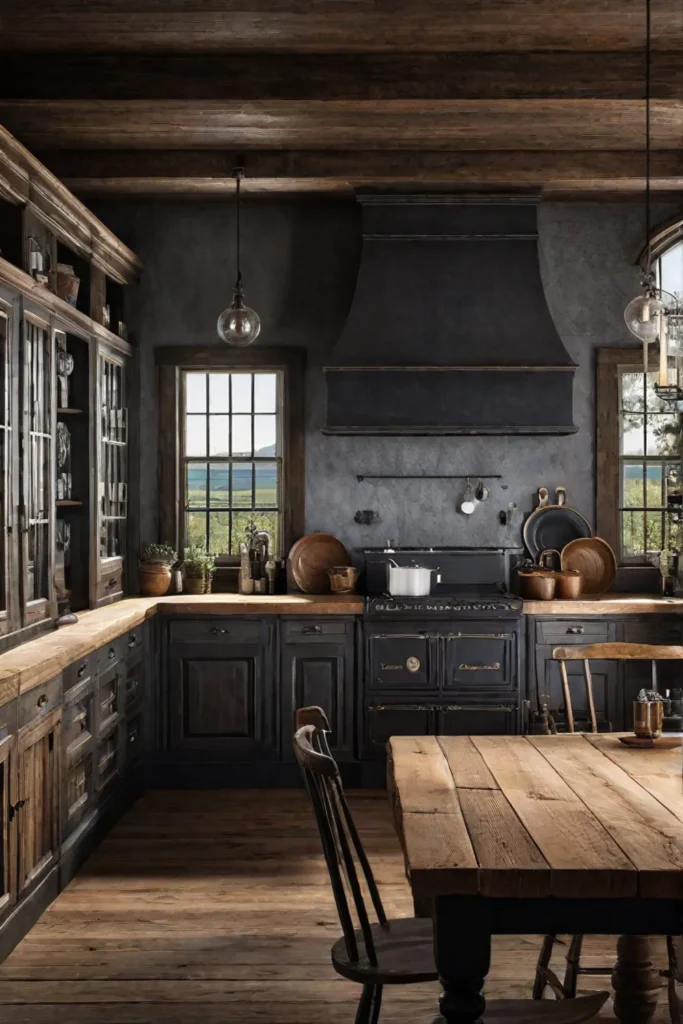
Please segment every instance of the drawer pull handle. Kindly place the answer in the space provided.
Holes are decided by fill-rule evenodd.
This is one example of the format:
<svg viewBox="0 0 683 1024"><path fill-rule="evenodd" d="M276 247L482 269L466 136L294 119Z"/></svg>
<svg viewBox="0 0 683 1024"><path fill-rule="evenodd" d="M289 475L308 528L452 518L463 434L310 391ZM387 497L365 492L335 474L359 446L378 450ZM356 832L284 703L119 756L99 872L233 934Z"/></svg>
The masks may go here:
<svg viewBox="0 0 683 1024"><path fill-rule="evenodd" d="M309 626L305 626L301 628L301 633L305 635L317 635L322 633L322 626L318 624L318 625Z"/></svg>
<svg viewBox="0 0 683 1024"><path fill-rule="evenodd" d="M585 631L584 626L573 626L567 628L566 633L570 635L583 635Z"/></svg>
<svg viewBox="0 0 683 1024"><path fill-rule="evenodd" d="M229 635L229 630L222 628L213 626L215 627L210 628L209 632L214 635Z"/></svg>
<svg viewBox="0 0 683 1024"><path fill-rule="evenodd" d="M138 639L136 634L132 633L129 638L128 645L129 648L133 648L136 644Z"/></svg>
<svg viewBox="0 0 683 1024"><path fill-rule="evenodd" d="M137 735L134 731L133 733L129 734L128 740L131 744L135 742L136 742L137 736Z"/></svg>
<svg viewBox="0 0 683 1024"><path fill-rule="evenodd" d="M42 709L46 707L49 701L47 694L43 694L37 699L36 705L38 709Z"/></svg>
<svg viewBox="0 0 683 1024"><path fill-rule="evenodd" d="M110 590L118 585L118 581L116 577L112 577L108 582L106 585Z"/></svg>
<svg viewBox="0 0 683 1024"><path fill-rule="evenodd" d="M113 660L116 656L116 652L114 647L110 647L108 651L108 658L109 660Z"/></svg>
<svg viewBox="0 0 683 1024"><path fill-rule="evenodd" d="M87 670L87 662L84 662L78 669L77 674L77 678L82 678L85 674Z"/></svg>

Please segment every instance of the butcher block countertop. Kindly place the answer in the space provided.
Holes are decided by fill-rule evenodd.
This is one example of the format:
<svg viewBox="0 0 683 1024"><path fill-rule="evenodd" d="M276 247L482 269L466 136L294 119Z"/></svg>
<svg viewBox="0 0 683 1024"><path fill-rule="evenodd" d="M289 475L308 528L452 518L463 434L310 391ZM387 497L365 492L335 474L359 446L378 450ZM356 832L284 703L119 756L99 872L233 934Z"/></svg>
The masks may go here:
<svg viewBox="0 0 683 1024"><path fill-rule="evenodd" d="M567 616L639 614L683 614L683 598L674 598L641 594L630 594L609 593L597 596L585 596L576 600L560 600L542 601L524 600L523 605L523 613L531 615L550 615Z"/></svg>
<svg viewBox="0 0 683 1024"><path fill-rule="evenodd" d="M79 613L79 622L51 632L0 655L0 705L57 675L67 666L89 654L158 613L166 615L193 615L202 614L225 615L353 615L363 613L363 598L356 595L308 595L300 594L248 597L232 594L215 594L198 596L182 595L165 598L132 598L98 609Z"/></svg>

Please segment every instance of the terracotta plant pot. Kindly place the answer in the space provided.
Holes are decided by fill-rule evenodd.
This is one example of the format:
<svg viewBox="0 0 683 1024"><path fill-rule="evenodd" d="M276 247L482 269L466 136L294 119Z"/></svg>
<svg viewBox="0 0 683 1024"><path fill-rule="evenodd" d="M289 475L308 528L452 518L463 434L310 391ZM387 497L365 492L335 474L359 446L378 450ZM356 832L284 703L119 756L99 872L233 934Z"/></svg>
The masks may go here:
<svg viewBox="0 0 683 1024"><path fill-rule="evenodd" d="M171 568L168 564L140 563L138 569L139 588L141 596L163 596L168 592L171 581Z"/></svg>
<svg viewBox="0 0 683 1024"><path fill-rule="evenodd" d="M204 576L192 576L184 575L183 592L187 594L196 595L204 594L206 591L206 580Z"/></svg>

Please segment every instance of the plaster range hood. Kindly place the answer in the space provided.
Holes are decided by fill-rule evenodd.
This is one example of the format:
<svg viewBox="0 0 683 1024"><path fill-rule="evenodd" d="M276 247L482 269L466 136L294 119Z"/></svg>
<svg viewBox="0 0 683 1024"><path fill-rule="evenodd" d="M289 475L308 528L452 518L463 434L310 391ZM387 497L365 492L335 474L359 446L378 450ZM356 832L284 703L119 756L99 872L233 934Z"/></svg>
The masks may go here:
<svg viewBox="0 0 683 1024"><path fill-rule="evenodd" d="M323 433L346 435L574 434L572 391L575 365L565 350L549 312L541 280L537 248L537 198L526 197L429 195L408 193L380 194L357 193L363 216L363 247L355 294L344 329L326 367L327 411Z"/></svg>

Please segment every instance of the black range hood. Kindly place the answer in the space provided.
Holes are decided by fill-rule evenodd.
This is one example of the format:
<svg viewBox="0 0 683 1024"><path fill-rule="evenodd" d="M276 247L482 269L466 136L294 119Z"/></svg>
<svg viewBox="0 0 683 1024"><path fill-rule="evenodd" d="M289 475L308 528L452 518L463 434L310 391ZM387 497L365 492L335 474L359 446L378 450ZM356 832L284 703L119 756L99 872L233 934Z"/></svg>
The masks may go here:
<svg viewBox="0 0 683 1024"><path fill-rule="evenodd" d="M345 327L326 368L327 412L323 433L349 435L573 434L572 390L575 367L561 341L547 307L538 265L536 198L518 197L357 193L363 216L363 248L356 290Z"/></svg>

